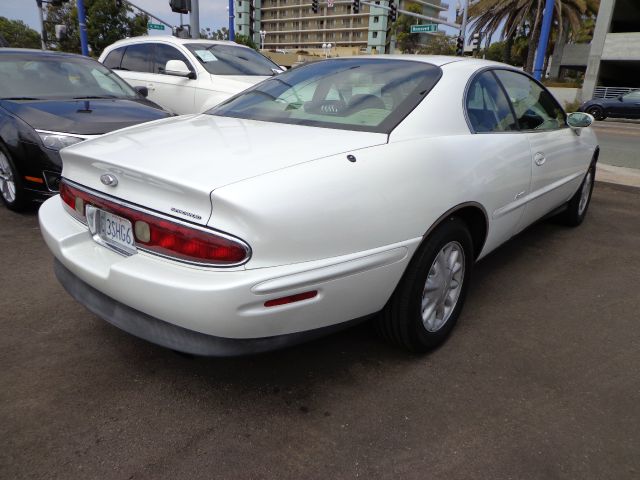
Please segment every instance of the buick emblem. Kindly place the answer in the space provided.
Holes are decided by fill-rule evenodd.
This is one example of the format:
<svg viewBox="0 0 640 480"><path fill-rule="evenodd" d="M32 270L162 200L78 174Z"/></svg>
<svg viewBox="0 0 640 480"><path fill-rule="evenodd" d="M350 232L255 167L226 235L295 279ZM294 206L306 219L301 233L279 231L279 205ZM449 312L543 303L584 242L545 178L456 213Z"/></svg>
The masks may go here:
<svg viewBox="0 0 640 480"><path fill-rule="evenodd" d="M104 185L113 187L117 186L118 182L118 180L114 175L110 174L102 174L100 178L101 181Z"/></svg>

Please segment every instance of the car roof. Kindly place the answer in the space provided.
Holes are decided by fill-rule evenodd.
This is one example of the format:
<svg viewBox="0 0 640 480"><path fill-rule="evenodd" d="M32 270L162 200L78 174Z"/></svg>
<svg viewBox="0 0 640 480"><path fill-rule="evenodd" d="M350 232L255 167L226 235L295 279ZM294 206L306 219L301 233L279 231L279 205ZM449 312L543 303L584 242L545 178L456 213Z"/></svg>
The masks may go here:
<svg viewBox="0 0 640 480"><path fill-rule="evenodd" d="M110 48L117 46L136 43L153 42L159 41L179 45L194 43L203 44L219 44L237 46L246 48L250 48L232 41L224 40L196 39L185 39L167 35L152 35L154 36L145 35L143 36L131 37L117 41L106 48Z"/></svg>
<svg viewBox="0 0 640 480"><path fill-rule="evenodd" d="M474 68L481 68L491 66L501 66L510 68L514 67L502 63L470 57L466 57L439 55L409 55L387 54L377 54L373 55L364 55L334 58L337 60L349 58L350 59L377 60L390 59L428 63L440 67L449 64L458 64L462 63L466 66Z"/></svg>
<svg viewBox="0 0 640 480"><path fill-rule="evenodd" d="M34 49L18 48L0 48L0 55L10 54L29 55L44 57L69 57L76 58L80 57L85 58L91 60L95 60L90 57L85 57L81 55L72 53L54 51Z"/></svg>

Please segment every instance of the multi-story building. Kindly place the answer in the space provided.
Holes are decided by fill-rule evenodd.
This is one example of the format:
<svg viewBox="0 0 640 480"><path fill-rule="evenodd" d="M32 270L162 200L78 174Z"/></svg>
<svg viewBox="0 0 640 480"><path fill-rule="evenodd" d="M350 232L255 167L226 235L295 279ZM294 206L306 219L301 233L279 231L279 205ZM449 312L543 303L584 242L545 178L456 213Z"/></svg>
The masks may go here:
<svg viewBox="0 0 640 480"><path fill-rule="evenodd" d="M317 14L313 13L311 0L235 0L235 29L237 34L249 35L257 45L261 44L260 31L266 32L264 40L264 48L293 50L322 48L323 44L331 44L336 47L350 47L371 52L383 53L388 52L392 34L387 10L362 4L358 14L352 13L352 0L334 0L330 6L328 1L324 0L320 2ZM441 11L447 10L448 6L439 0L400 0L400 9L411 3L422 6L422 15L438 18ZM388 6L388 0L375 0L375 5Z"/></svg>
<svg viewBox="0 0 640 480"><path fill-rule="evenodd" d="M627 91L632 88L640 88L640 0L601 0L596 25L588 59L583 89L583 99L589 99L595 96L612 96ZM607 94L610 88L611 94Z"/></svg>

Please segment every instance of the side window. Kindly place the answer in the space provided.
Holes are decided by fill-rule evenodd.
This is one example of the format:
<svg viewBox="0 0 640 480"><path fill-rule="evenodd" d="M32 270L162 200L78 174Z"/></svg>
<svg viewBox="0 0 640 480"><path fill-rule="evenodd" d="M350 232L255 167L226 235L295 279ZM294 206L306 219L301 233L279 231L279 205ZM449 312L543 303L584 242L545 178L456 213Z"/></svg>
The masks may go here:
<svg viewBox="0 0 640 480"><path fill-rule="evenodd" d="M566 118L563 110L551 94L535 82L526 76L515 72L503 70L496 70L495 74L502 83L513 106L520 128L524 130L549 130L561 128L566 126Z"/></svg>
<svg viewBox="0 0 640 480"><path fill-rule="evenodd" d="M166 63L170 60L182 60L192 72L194 71L192 66L186 57L178 50L172 46L161 44L156 44L154 54L154 68L153 73L157 73L164 74Z"/></svg>
<svg viewBox="0 0 640 480"><path fill-rule="evenodd" d="M119 69L121 65L122 58L126 47L121 47L110 52L105 59L103 63L107 68L114 69Z"/></svg>
<svg viewBox="0 0 640 480"><path fill-rule="evenodd" d="M508 102L502 90L491 72L487 71L477 76L470 85L466 98L466 107L469 120L475 132L500 132L518 130L516 122L514 118Z"/></svg>
<svg viewBox="0 0 640 480"><path fill-rule="evenodd" d="M640 90L635 90L623 96L623 101L627 102L631 102L635 103L636 102L640 102Z"/></svg>
<svg viewBox="0 0 640 480"><path fill-rule="evenodd" d="M153 44L135 44L127 47L122 60L121 67L119 67L123 70L150 73L151 71Z"/></svg>

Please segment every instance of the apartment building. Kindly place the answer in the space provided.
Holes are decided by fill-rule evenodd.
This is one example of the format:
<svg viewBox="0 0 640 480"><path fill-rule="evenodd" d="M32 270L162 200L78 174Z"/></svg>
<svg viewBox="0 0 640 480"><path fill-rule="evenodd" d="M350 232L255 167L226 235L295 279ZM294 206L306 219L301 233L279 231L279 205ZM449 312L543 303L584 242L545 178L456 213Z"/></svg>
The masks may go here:
<svg viewBox="0 0 640 480"><path fill-rule="evenodd" d="M353 47L367 52L388 53L391 39L391 31L388 19L388 11L375 6L361 5L359 13L352 13L352 0L336 0L330 3L325 0L320 1L317 15L312 10L311 0L235 0L235 28L237 34L250 35L256 44L261 44L260 31L265 31L264 48L271 49L302 50L322 48L322 44L331 44L335 47ZM404 9L409 3L421 5L423 15L443 18L439 13L448 9L447 5L438 0L400 0L399 8ZM375 0L375 5L388 6L388 0Z"/></svg>

